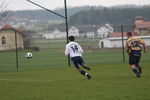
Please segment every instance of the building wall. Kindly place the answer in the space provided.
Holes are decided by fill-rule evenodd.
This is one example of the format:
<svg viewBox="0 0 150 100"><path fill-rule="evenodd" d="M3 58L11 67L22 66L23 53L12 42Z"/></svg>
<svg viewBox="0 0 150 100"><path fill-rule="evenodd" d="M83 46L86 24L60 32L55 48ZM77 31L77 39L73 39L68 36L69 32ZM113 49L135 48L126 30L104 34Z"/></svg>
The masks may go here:
<svg viewBox="0 0 150 100"><path fill-rule="evenodd" d="M15 43L15 31L13 30L3 30L1 31L0 32L0 51L7 50L15 49L16 48ZM17 44L18 48L24 48L23 37L23 35L17 32ZM2 40L1 40L3 36L6 38L6 44L2 44Z"/></svg>
<svg viewBox="0 0 150 100"><path fill-rule="evenodd" d="M117 38L109 38L103 39L99 41L99 46L100 48L121 48L122 46L122 41L121 37ZM141 39L145 42L147 46L150 46L150 36L140 36ZM124 38L124 45L125 47L126 39L126 38ZM102 41L103 43L103 47L102 46Z"/></svg>
<svg viewBox="0 0 150 100"><path fill-rule="evenodd" d="M110 45L111 47L110 42L108 39L103 39L99 41L99 47L102 48L111 48Z"/></svg>
<svg viewBox="0 0 150 100"><path fill-rule="evenodd" d="M72 36L70 35L77 37L79 36L79 29L75 28L77 27L72 26L68 31L69 32L69 36Z"/></svg>
<svg viewBox="0 0 150 100"><path fill-rule="evenodd" d="M99 47L102 48L102 41L103 43L103 48L118 48L122 47L122 40L120 39L121 40L116 39L118 40L105 39L104 39L102 40L100 40L99 43ZM124 41L124 46L125 44L125 39Z"/></svg>
<svg viewBox="0 0 150 100"><path fill-rule="evenodd" d="M55 38L54 34L50 33L44 33L43 36L43 38L47 39L51 39Z"/></svg>
<svg viewBox="0 0 150 100"><path fill-rule="evenodd" d="M99 28L97 31L97 36L103 38L103 37L107 37L108 35L108 29L107 28L103 26L104 27Z"/></svg>
<svg viewBox="0 0 150 100"><path fill-rule="evenodd" d="M65 38L66 35L65 32L61 32L61 31L57 29L55 30L54 30L53 34L55 38Z"/></svg>

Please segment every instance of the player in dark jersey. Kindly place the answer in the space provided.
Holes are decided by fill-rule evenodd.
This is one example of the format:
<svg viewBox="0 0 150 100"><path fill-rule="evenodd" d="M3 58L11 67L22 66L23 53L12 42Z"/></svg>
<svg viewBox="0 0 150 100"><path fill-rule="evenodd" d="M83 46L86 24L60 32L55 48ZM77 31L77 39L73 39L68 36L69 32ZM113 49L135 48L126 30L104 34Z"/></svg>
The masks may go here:
<svg viewBox="0 0 150 100"><path fill-rule="evenodd" d="M147 51L146 46L144 41L141 39L137 37L133 37L132 34L132 32L128 32L127 34L126 49L126 50L129 55L129 63L132 70L136 75L137 77L141 77L142 72L142 68L139 63L140 61L141 55L142 45L144 49L145 54Z"/></svg>

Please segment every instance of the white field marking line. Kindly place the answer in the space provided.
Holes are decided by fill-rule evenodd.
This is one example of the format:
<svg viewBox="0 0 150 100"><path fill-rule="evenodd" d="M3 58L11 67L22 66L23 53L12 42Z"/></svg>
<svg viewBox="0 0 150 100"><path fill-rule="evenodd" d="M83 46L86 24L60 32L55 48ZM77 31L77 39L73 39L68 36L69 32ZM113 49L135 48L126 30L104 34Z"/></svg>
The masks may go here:
<svg viewBox="0 0 150 100"><path fill-rule="evenodd" d="M54 80L36 80L32 79L34 80L30 79L0 79L0 81L18 81L31 82L52 82Z"/></svg>

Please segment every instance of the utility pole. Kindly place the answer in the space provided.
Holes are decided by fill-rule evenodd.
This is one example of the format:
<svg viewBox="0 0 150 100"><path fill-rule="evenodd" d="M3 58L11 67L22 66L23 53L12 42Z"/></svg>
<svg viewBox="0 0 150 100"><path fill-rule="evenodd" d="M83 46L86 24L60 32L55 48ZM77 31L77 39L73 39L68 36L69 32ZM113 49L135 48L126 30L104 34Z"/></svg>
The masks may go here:
<svg viewBox="0 0 150 100"><path fill-rule="evenodd" d="M123 25L121 25L122 38L122 50L123 62L125 62L125 58L124 49L124 40L123 31L124 33Z"/></svg>
<svg viewBox="0 0 150 100"><path fill-rule="evenodd" d="M69 43L68 34L68 20L67 11L67 7L66 0L64 0L65 10L65 15L66 27L66 31L67 39L67 43ZM70 56L68 54L68 65L70 66L71 65L70 62Z"/></svg>
<svg viewBox="0 0 150 100"><path fill-rule="evenodd" d="M15 29L15 41L16 53L16 61L17 71L19 67L17 66L19 66L18 63L18 48L17 44L18 46L17 41L17 31Z"/></svg>

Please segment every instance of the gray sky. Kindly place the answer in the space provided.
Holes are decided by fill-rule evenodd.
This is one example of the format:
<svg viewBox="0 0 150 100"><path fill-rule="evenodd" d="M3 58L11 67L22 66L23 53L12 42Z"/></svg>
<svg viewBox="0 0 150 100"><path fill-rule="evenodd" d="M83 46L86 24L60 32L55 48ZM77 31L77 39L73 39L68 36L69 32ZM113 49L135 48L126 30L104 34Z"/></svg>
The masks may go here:
<svg viewBox="0 0 150 100"><path fill-rule="evenodd" d="M145 5L150 4L150 0L66 0L67 2L67 6L75 7L79 6L88 5L105 6L107 7L117 5L132 4L141 5ZM40 9L40 8L32 4L25 0L6 0L9 2L8 7L9 10L23 10L36 9ZM52 10L56 8L59 8L64 6L64 0L30 0L41 5L47 8Z"/></svg>

